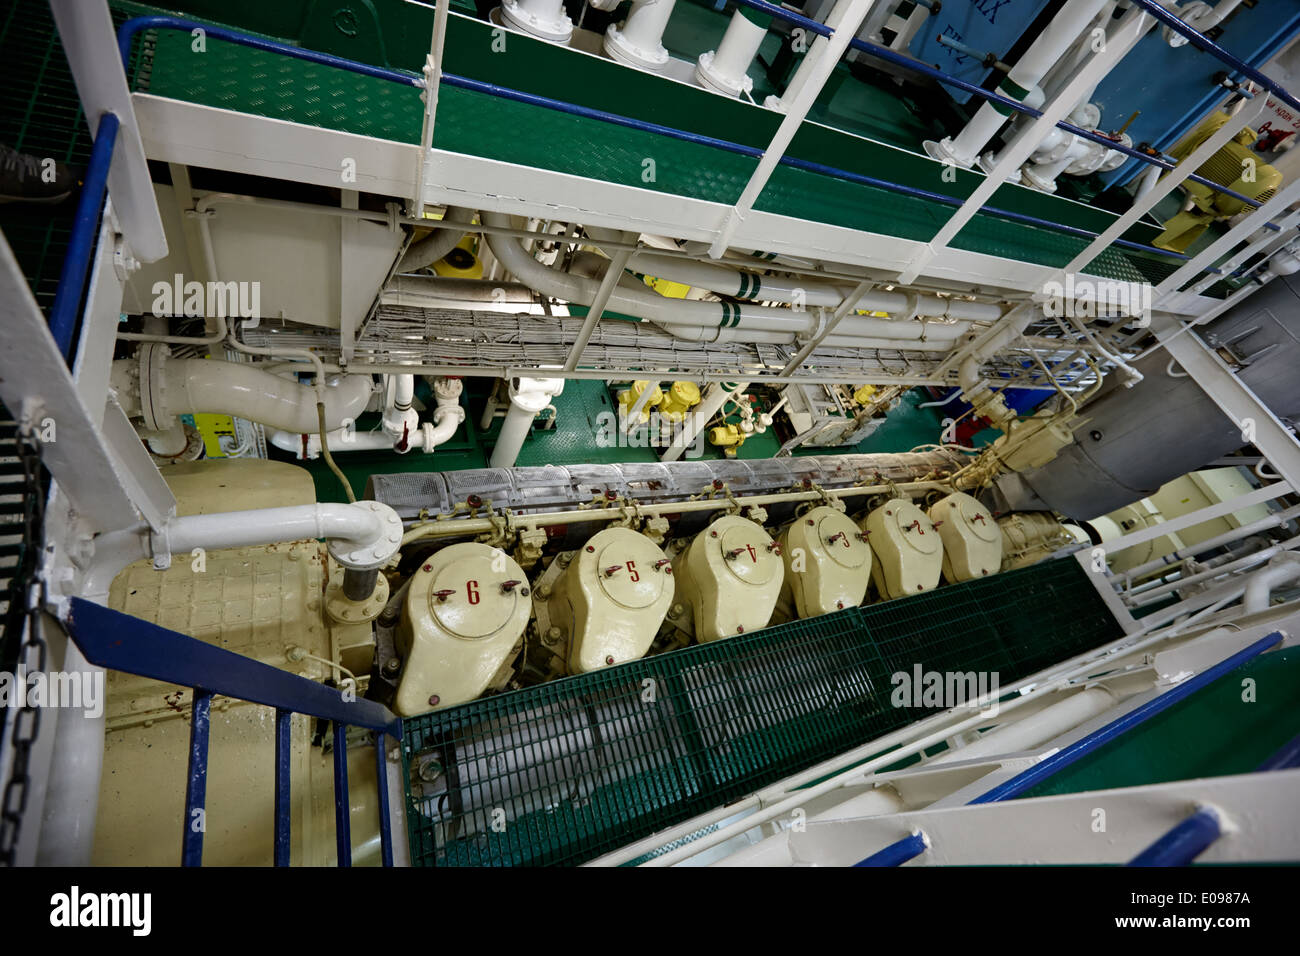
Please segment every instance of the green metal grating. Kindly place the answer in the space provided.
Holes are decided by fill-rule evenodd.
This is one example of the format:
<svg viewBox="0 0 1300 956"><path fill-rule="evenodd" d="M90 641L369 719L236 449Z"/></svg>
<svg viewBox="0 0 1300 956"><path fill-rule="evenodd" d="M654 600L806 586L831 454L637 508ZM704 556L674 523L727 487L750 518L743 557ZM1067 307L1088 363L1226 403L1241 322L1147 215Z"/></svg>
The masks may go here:
<svg viewBox="0 0 1300 956"><path fill-rule="evenodd" d="M444 85L440 93L434 146L451 151L716 202L735 203L757 164L753 158ZM409 143L418 141L423 107L417 90L211 39L202 55L193 52L188 34L157 30L146 34L147 65L135 88L171 98ZM927 200L788 167L779 167L755 206L763 211L923 242L931 240L953 211ZM790 154L963 198L981 179L962 170L956 182L948 183L941 167L924 156L809 123L801 130ZM525 89L538 77L568 70L574 81L560 98L582 99L609 65L548 44L533 44L512 35L507 51L450 66L474 74L492 66L491 81ZM980 214L953 240L954 247L1015 260L1062 267L1087 246L1088 240ZM997 206L1101 231L1114 217L1081 204L1005 186L993 196ZM695 104L719 119L707 132L764 145L765 124L776 122L770 112L705 94ZM1177 268L1172 260L1110 248L1097 257L1089 271L1126 281L1158 281ZM615 104L591 104L625 111L629 103L652 107L662 78L624 70L620 82L647 86ZM454 18L454 52L463 56L488 43L488 25ZM705 122L698 110L646 118L686 128ZM1127 234L1148 243L1156 230L1143 223ZM729 128L738 109L750 119L744 134ZM645 181L646 159L654 159L655 179ZM549 65L520 75L523 64L538 65ZM411 63L389 63L411 71Z"/></svg>
<svg viewBox="0 0 1300 956"><path fill-rule="evenodd" d="M1119 636L1120 632L1078 563L1063 559L910 597L796 622L406 719L403 751L407 778L407 824L413 865L450 866L572 865L586 861L759 789L932 713L891 706L891 675L900 671L994 671L1003 685Z"/></svg>

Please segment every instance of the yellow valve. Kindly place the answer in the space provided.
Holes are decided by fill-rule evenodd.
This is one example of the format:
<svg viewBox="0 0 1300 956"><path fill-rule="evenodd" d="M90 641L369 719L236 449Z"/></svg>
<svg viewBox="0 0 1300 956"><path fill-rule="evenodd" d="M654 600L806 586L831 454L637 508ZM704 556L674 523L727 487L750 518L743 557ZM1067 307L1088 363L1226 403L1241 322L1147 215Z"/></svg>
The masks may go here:
<svg viewBox="0 0 1300 956"><path fill-rule="evenodd" d="M440 276L455 278L480 279L484 276L483 266L476 254L477 238L472 235L467 235L442 259L433 264L434 272Z"/></svg>
<svg viewBox="0 0 1300 956"><path fill-rule="evenodd" d="M870 403L872 396L877 392L877 387L871 384L867 384L861 386L853 392L853 398L855 402L865 405Z"/></svg>
<svg viewBox="0 0 1300 956"><path fill-rule="evenodd" d="M738 448L743 444L746 436L736 424L727 424L710 429L709 438L710 443L727 449Z"/></svg>
<svg viewBox="0 0 1300 956"><path fill-rule="evenodd" d="M639 417L639 422L645 422L649 420L651 410L661 404L665 398L658 384L653 384L648 381L637 381L632 384L631 388L620 391L617 396L620 407L621 417L626 418L633 407L647 388L653 388L642 407Z"/></svg>
<svg viewBox="0 0 1300 956"><path fill-rule="evenodd" d="M687 412L700 402L701 396L699 388L695 383L688 381L674 381L670 387L664 397L663 403L659 410L666 420L679 422L684 420Z"/></svg>

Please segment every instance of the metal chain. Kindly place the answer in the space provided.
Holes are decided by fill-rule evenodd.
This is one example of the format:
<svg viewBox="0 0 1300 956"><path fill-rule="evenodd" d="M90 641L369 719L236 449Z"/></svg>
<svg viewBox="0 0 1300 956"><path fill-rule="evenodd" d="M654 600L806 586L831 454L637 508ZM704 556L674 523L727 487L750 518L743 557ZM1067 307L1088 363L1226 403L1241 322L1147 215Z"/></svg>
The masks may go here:
<svg viewBox="0 0 1300 956"><path fill-rule="evenodd" d="M24 427L17 436L18 456L23 466L25 490L23 552L11 586L12 599L20 599L25 602L24 620L26 637L17 659L22 666L36 665L29 673L45 671L47 647L42 634L41 610L44 602L44 585L36 576L43 548L44 510L44 493L41 481L41 441L30 428ZM13 758L11 771L0 805L0 865L13 866L19 837L30 790L29 762L40 728L40 709L27 707L26 693L21 693L18 707L13 710Z"/></svg>

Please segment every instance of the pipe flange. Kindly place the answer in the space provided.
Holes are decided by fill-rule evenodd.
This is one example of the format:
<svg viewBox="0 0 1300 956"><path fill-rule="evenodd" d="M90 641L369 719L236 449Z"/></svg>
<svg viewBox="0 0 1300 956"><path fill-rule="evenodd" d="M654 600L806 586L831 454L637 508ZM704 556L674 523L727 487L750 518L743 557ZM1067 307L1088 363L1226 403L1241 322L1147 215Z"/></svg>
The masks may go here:
<svg viewBox="0 0 1300 956"><path fill-rule="evenodd" d="M357 501L351 506L374 513L379 522L379 533L370 541L359 544L352 540L330 539L327 545L330 556L346 569L365 571L377 570L385 566L400 550L403 532L402 520L391 507L378 501Z"/></svg>
<svg viewBox="0 0 1300 956"><path fill-rule="evenodd" d="M343 574L333 576L325 590L325 610L330 620L342 624L358 624L367 623L377 618L387 603L390 592L389 582L382 574L377 577L375 587L370 596L362 601L354 601L346 597L342 588Z"/></svg>
<svg viewBox="0 0 1300 956"><path fill-rule="evenodd" d="M528 10L515 0L503 0L501 7L497 8L506 25L512 26L523 32L551 42L568 45L572 36L573 26L571 19L564 13L561 5L557 19L548 20Z"/></svg>
<svg viewBox="0 0 1300 956"><path fill-rule="evenodd" d="M654 71L661 71L669 62L669 52L661 45L655 50L648 50L631 43L618 25L611 24L606 31L603 47L604 51L613 59L633 67Z"/></svg>
<svg viewBox="0 0 1300 956"><path fill-rule="evenodd" d="M734 97L738 96L743 92L748 93L752 91L753 79L745 73L739 78L713 68L716 51L707 51L699 55L695 69L695 77L701 86L722 94Z"/></svg>
<svg viewBox="0 0 1300 956"><path fill-rule="evenodd" d="M156 432L167 431L176 417L167 413L164 375L166 362L170 355L170 349L163 343L143 343L138 352L139 369L138 379L141 417L147 430Z"/></svg>

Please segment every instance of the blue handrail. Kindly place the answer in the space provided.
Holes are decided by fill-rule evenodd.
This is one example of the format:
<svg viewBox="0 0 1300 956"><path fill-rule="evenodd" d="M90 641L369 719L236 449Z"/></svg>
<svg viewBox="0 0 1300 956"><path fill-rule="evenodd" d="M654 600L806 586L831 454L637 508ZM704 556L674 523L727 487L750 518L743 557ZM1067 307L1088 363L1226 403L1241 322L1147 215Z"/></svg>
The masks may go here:
<svg viewBox="0 0 1300 956"><path fill-rule="evenodd" d="M925 835L920 831L916 831L854 864L853 868L895 867L924 853L929 844Z"/></svg>
<svg viewBox="0 0 1300 956"><path fill-rule="evenodd" d="M107 178L120 124L116 114L108 112L100 116L63 263L49 320L53 336L65 359L70 356L84 290L88 275L107 187Z"/></svg>
<svg viewBox="0 0 1300 956"><path fill-rule="evenodd" d="M1016 797L1070 765L1186 698L1278 644L1282 639L1280 632L1273 632L1242 650L1085 736L1010 779L971 800L970 805L1002 801Z"/></svg>
<svg viewBox="0 0 1300 956"><path fill-rule="evenodd" d="M277 866L288 866L290 842L290 716L299 712L332 722L338 865L350 866L351 852L346 747L346 727L356 726L375 731L379 794L381 853L384 866L393 865L384 736L402 739L402 721L378 702L346 698L338 690L80 598L72 598L66 625L69 635L89 663L194 689L182 850L182 865L198 866L202 858L211 698L218 694L276 708L275 737L275 818L274 859Z"/></svg>
<svg viewBox="0 0 1300 956"><path fill-rule="evenodd" d="M169 16L143 16L127 20L119 30L119 44L124 64L128 64L132 40L136 34L146 29L162 28L184 30L203 29L211 37L420 88L424 86L423 78L411 74L372 66L227 29ZM443 73L440 80L447 85L509 100L710 147L758 159L765 153L762 149L521 91L450 73ZM929 191L867 176L827 165L782 156L780 165L831 176L901 194L959 207L964 201ZM978 212L1012 221L1094 240L1099 233L991 206L982 206ZM1117 238L1115 245L1183 261L1191 257L1168 250Z"/></svg>
<svg viewBox="0 0 1300 956"><path fill-rule="evenodd" d="M1222 835L1221 822L1218 814L1208 809L1200 809L1172 828L1135 857L1127 865L1131 867L1153 867L1184 866L1189 864Z"/></svg>

